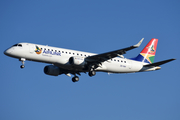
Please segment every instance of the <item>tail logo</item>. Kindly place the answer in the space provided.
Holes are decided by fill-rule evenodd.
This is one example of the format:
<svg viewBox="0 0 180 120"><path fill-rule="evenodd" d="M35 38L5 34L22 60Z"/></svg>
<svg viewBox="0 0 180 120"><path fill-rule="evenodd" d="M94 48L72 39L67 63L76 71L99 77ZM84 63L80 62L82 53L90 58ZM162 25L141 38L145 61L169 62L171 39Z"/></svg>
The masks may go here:
<svg viewBox="0 0 180 120"><path fill-rule="evenodd" d="M42 50L42 48L39 48L37 45L35 51L37 54L41 54Z"/></svg>
<svg viewBox="0 0 180 120"><path fill-rule="evenodd" d="M150 53L154 53L155 52L154 43L153 45L148 47L149 50L150 48Z"/></svg>
<svg viewBox="0 0 180 120"><path fill-rule="evenodd" d="M149 41L149 42L141 52L135 59L135 60L147 63L153 63L154 61L155 56L156 52L157 45L158 41L159 40L154 38Z"/></svg>

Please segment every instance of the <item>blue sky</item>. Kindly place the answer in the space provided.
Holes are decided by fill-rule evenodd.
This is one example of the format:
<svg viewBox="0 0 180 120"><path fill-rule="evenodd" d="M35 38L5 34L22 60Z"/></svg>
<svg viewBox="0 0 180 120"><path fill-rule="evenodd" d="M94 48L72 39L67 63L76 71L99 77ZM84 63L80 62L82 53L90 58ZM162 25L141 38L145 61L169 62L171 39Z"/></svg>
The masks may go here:
<svg viewBox="0 0 180 120"><path fill-rule="evenodd" d="M165 120L180 120L180 96L179 65L180 23L180 2L177 0L172 1L168 0L152 0L148 2L143 0L123 0L119 1L95 0L88 1L80 0L72 0L61 1L57 0L19 1L8 0L4 1L0 1L0 35L1 45L0 49L1 53L0 72L0 120L37 120L41 119L46 120L57 120L61 119L66 120L98 120L100 119L107 120L111 119L116 120L150 120L154 119ZM95 77L90 77L86 74L82 74L78 83L72 83L71 78L64 75L56 77L45 75L42 69L48 64L28 61L25 62L25 69L20 69L21 62L16 59L8 57L3 54L4 50L14 44L21 42L27 42L72 49L96 53L102 53L126 47L135 44L144 36L145 39L140 48L127 52L128 53L124 56L128 58L137 56L143 48L148 43L151 38L159 38L155 62L171 58L177 58L177 60L167 64L163 65L161 70L152 72L137 73L129 74L117 74L97 73Z"/></svg>

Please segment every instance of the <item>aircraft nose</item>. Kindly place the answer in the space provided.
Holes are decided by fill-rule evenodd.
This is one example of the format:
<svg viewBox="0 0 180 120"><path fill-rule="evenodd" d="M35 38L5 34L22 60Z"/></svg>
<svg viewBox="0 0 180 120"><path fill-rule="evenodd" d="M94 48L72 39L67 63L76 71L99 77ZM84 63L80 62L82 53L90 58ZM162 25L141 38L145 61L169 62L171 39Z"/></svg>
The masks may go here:
<svg viewBox="0 0 180 120"><path fill-rule="evenodd" d="M8 54L7 50L5 50L4 53L6 56Z"/></svg>
<svg viewBox="0 0 180 120"><path fill-rule="evenodd" d="M11 55L9 54L13 51L10 49L8 49L4 51L5 56L6 55Z"/></svg>

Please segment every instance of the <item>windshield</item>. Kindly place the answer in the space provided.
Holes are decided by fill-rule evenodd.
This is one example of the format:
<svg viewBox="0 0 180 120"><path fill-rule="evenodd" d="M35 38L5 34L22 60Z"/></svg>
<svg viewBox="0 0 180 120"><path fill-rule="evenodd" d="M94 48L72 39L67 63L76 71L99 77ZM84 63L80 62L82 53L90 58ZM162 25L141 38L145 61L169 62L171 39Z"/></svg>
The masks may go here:
<svg viewBox="0 0 180 120"><path fill-rule="evenodd" d="M16 44L12 46L17 46L22 47L22 44Z"/></svg>
<svg viewBox="0 0 180 120"><path fill-rule="evenodd" d="M12 46L17 46L19 44L16 44Z"/></svg>

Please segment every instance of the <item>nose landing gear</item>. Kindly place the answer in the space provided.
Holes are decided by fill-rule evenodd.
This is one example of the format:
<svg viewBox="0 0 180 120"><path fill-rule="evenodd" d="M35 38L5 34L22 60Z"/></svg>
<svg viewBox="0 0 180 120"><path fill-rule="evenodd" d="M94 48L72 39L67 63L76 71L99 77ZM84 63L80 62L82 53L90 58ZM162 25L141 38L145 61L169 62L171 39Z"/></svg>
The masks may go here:
<svg viewBox="0 0 180 120"><path fill-rule="evenodd" d="M21 69L25 67L24 64L26 59L24 58L22 58L18 60L22 62L22 65L20 67Z"/></svg>
<svg viewBox="0 0 180 120"><path fill-rule="evenodd" d="M21 64L20 68L24 68L26 66L22 65Z"/></svg>

